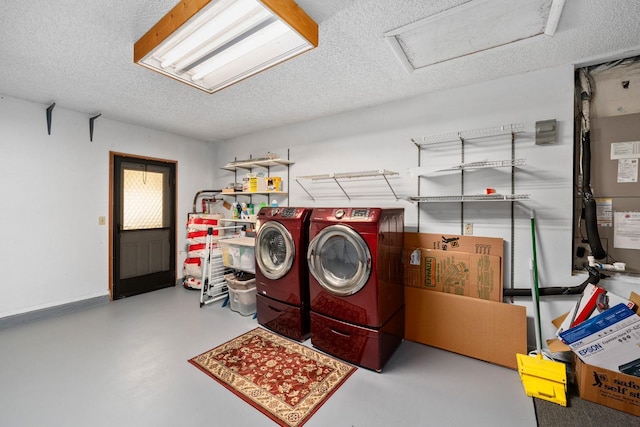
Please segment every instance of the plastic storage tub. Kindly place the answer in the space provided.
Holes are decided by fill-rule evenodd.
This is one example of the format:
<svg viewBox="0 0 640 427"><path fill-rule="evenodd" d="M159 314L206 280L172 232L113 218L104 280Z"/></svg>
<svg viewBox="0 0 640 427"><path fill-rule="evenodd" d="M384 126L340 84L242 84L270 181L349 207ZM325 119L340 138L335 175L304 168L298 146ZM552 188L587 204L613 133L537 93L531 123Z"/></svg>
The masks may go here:
<svg viewBox="0 0 640 427"><path fill-rule="evenodd" d="M230 309L239 313L244 316L248 316L252 314L256 313L256 291L255 278L249 280L240 282L233 279L227 279L227 283L229 291L229 303Z"/></svg>
<svg viewBox="0 0 640 427"><path fill-rule="evenodd" d="M236 238L232 238L219 241L222 252L223 264L228 267L248 272L255 273L255 238L251 237L240 237Z"/></svg>

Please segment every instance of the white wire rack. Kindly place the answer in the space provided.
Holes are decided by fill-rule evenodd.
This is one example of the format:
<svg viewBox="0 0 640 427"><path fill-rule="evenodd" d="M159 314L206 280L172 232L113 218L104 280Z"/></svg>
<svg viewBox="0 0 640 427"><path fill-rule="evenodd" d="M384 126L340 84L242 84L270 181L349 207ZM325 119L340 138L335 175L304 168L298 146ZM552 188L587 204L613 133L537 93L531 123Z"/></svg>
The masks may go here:
<svg viewBox="0 0 640 427"><path fill-rule="evenodd" d="M486 161L465 163L447 168L436 170L435 172L455 171L464 170L480 169L489 168L512 167L524 166L526 163L525 159L516 159L514 160L508 160Z"/></svg>
<svg viewBox="0 0 640 427"><path fill-rule="evenodd" d="M394 171L390 171L385 169L380 169L378 170L372 170L352 172L336 173L332 173L315 175L299 176L295 178L296 181L305 192L315 201L314 197L300 181L301 180L321 181L324 180L333 180L338 186L349 200L351 199L348 193L340 183L339 180L346 179L364 178L373 177L382 177L385 181L396 199L397 201L398 198L387 177L398 175L399 173Z"/></svg>
<svg viewBox="0 0 640 427"><path fill-rule="evenodd" d="M428 203L435 202L456 202L477 201L481 202L485 201L489 202L510 201L514 201L529 200L530 194L505 194L507 195L499 194L479 194L477 195L458 195L436 196L415 196L409 197L410 201L419 203L428 202Z"/></svg>
<svg viewBox="0 0 640 427"><path fill-rule="evenodd" d="M455 142L465 140L488 138L505 135L520 133L524 131L525 127L525 123L518 123L516 124L512 124L480 129L462 131L455 133L450 133L437 135L417 137L412 138L411 141L418 146Z"/></svg>

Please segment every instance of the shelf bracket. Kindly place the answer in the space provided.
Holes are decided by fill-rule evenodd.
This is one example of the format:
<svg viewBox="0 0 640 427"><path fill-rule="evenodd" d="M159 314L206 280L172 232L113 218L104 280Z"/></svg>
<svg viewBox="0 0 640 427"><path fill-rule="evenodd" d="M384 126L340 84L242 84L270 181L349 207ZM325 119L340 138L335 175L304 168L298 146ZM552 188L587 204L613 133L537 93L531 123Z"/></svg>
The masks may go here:
<svg viewBox="0 0 640 427"><path fill-rule="evenodd" d="M51 135L52 114L52 112L56 104L54 101L46 110L46 115L47 125L48 135Z"/></svg>
<svg viewBox="0 0 640 427"><path fill-rule="evenodd" d="M304 187L297 178L295 180L298 184L312 200L315 202L315 199L308 190Z"/></svg>
<svg viewBox="0 0 640 427"><path fill-rule="evenodd" d="M393 189L393 188L390 183L386 175L382 174L383 177L391 191L397 201L399 199L397 195Z"/></svg>
<svg viewBox="0 0 640 427"><path fill-rule="evenodd" d="M342 191L345 195L349 201L351 200L349 196L342 186L341 186L339 182L334 175L332 178L334 181Z"/></svg>
<svg viewBox="0 0 640 427"><path fill-rule="evenodd" d="M90 135L90 140L92 143L93 139L94 123L94 122L97 118L101 116L101 113L94 116L89 119Z"/></svg>

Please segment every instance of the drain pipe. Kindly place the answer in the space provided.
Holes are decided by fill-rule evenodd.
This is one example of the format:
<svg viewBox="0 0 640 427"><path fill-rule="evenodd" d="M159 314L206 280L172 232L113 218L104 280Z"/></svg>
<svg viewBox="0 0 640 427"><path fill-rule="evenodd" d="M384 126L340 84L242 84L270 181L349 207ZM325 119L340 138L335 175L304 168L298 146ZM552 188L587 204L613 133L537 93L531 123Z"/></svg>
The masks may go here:
<svg viewBox="0 0 640 427"><path fill-rule="evenodd" d="M582 284L571 287L539 287L539 296L560 295L573 295L582 294L588 283L589 284L598 284L601 278L599 269L588 265L587 269L589 276ZM528 288L508 288L503 290L503 297L520 296L532 296L532 289Z"/></svg>

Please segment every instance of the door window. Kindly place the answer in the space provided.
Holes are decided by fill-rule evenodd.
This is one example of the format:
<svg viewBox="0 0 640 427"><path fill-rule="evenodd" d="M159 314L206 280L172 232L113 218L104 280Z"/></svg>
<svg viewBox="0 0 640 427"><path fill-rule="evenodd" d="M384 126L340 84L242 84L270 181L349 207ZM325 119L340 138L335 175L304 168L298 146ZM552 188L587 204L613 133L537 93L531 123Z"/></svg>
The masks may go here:
<svg viewBox="0 0 640 427"><path fill-rule="evenodd" d="M164 185L164 173L148 171L146 170L123 169L123 229L126 230L164 228L163 215L163 205L164 197L163 193Z"/></svg>

